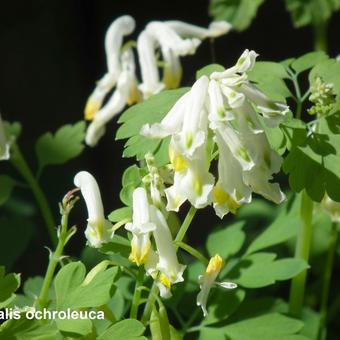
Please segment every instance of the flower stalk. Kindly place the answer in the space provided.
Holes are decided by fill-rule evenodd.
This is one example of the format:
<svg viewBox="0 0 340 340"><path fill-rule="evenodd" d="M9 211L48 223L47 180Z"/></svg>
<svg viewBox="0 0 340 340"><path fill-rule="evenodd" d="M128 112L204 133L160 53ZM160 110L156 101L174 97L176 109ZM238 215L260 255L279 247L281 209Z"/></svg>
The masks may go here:
<svg viewBox="0 0 340 340"><path fill-rule="evenodd" d="M31 189L37 203L46 227L48 233L53 246L56 247L58 242L56 233L55 224L51 209L49 205L46 197L39 184L28 165L17 144L14 141L11 146L11 156L10 160L12 164L20 174L25 180Z"/></svg>
<svg viewBox="0 0 340 340"><path fill-rule="evenodd" d="M75 189L66 194L60 207L61 216L61 223L60 228L58 234L58 243L55 252L51 252L48 266L38 300L38 307L42 309L48 305L48 293L53 280L56 268L62 257L63 251L66 245L70 239L76 231L75 226L68 230L68 220L70 212L78 199L78 197L74 198L73 193L74 195Z"/></svg>
<svg viewBox="0 0 340 340"><path fill-rule="evenodd" d="M302 220L302 224L297 237L296 249L295 254L295 258L302 259L308 263L312 239L313 231L312 219L313 211L313 202L306 192L307 191L303 191L301 201L301 208L300 213ZM305 290L307 274L307 269L306 269L292 279L290 291L289 306L289 313L294 317L300 317L302 311L305 294Z"/></svg>

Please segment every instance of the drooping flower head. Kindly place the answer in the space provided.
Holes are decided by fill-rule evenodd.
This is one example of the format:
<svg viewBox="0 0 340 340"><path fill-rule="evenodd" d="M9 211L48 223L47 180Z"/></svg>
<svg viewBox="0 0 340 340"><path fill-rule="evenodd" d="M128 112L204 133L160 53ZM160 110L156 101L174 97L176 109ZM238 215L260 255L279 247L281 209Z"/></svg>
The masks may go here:
<svg viewBox="0 0 340 340"><path fill-rule="evenodd" d="M80 171L74 178L74 183L76 187L80 188L81 192L86 204L88 212L88 222L87 227L85 231L85 235L90 245L91 246L97 248L102 246L102 244L109 242L113 234L112 229L112 225L109 221L105 219L103 206L99 189L98 185L94 177L90 173L85 171Z"/></svg>
<svg viewBox="0 0 340 340"><path fill-rule="evenodd" d="M254 65L257 54L253 51L245 50L234 66L222 72L214 72L209 76L202 76L193 85L190 91L183 95L174 105L162 121L151 126L147 124L141 128L141 134L150 138L163 138L170 135L169 158L174 171L174 184L165 190L168 201L167 209L177 211L185 200L189 200L191 204L197 208L201 208L212 203L218 216L222 217L229 212L235 213L240 206L251 201L252 192L258 193L264 197L277 203L282 202L285 197L276 183L271 183L274 174L280 170L282 159L276 152L272 150L268 141L259 115L261 115L264 123L271 127L276 126L284 120L289 109L284 103L271 101L268 97L249 82L247 72L251 70ZM218 178L216 182L209 170L211 161L211 138L215 145L215 149L218 154Z"/></svg>

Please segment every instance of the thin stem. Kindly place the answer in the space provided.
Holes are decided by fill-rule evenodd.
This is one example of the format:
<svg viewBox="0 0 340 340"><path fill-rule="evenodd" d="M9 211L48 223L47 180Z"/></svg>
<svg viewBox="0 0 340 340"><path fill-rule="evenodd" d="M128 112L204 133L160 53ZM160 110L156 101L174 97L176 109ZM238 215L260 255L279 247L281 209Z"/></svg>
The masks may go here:
<svg viewBox="0 0 340 340"><path fill-rule="evenodd" d="M208 265L209 261L207 258L198 251L189 245L183 242L178 241L174 243L174 244L184 250L188 253L190 254L205 265Z"/></svg>
<svg viewBox="0 0 340 340"><path fill-rule="evenodd" d="M146 324L150 318L153 306L155 302L157 294L158 289L156 284L155 281L154 281L151 288L143 313L141 321L142 323Z"/></svg>
<svg viewBox="0 0 340 340"><path fill-rule="evenodd" d="M178 232L174 241L177 242L182 242L189 227L197 211L197 210L195 207L191 206L180 228ZM178 248L178 244L176 247L176 251Z"/></svg>
<svg viewBox="0 0 340 340"><path fill-rule="evenodd" d="M12 154L11 161L13 165L25 180L30 187L38 205L42 216L44 220L47 230L53 245L53 247L57 247L57 237L55 227L55 222L50 208L47 200L39 184L32 173L17 144L13 143L11 147Z"/></svg>
<svg viewBox="0 0 340 340"><path fill-rule="evenodd" d="M323 51L327 52L328 46L327 32L328 30L328 21L323 21L316 24L314 24L314 50L319 51Z"/></svg>
<svg viewBox="0 0 340 340"><path fill-rule="evenodd" d="M305 191L302 193L301 204L301 208L300 213L302 220L302 225L298 234L296 246L295 257L296 258L302 259L308 263L312 238L312 226L313 202L310 198ZM304 301L306 281L307 273L307 269L306 269L292 279L290 291L289 306L289 312L292 316L296 317L300 317L302 310Z"/></svg>
<svg viewBox="0 0 340 340"><path fill-rule="evenodd" d="M296 118L300 119L301 118L302 106L303 100L301 95L301 91L299 86L298 79L296 74L289 70L288 71L288 72L291 77L295 91L296 96L294 97L297 105L296 112Z"/></svg>
<svg viewBox="0 0 340 340"><path fill-rule="evenodd" d="M326 260L323 280L323 284L321 296L320 315L320 320L318 334L318 338L319 340L323 339L323 334L326 329L327 319L327 315L330 286L334 260L336 249L338 232L337 231L337 223L333 221L332 228L332 233Z"/></svg>
<svg viewBox="0 0 340 340"><path fill-rule="evenodd" d="M47 270L44 279L40 294L38 299L38 303L41 309L45 308L48 303L48 293L53 280L55 271L58 264L62 255L64 248L67 242L68 234L67 230L68 226L68 216L69 212L65 212L62 216L61 223L60 233L58 242L57 247L54 253L51 253Z"/></svg>
<svg viewBox="0 0 340 340"><path fill-rule="evenodd" d="M144 275L143 268L141 267L139 267L138 275L137 275L135 287L134 294L130 311L130 318L137 319L138 312L138 308L140 303L141 294L141 290L139 288L143 283Z"/></svg>

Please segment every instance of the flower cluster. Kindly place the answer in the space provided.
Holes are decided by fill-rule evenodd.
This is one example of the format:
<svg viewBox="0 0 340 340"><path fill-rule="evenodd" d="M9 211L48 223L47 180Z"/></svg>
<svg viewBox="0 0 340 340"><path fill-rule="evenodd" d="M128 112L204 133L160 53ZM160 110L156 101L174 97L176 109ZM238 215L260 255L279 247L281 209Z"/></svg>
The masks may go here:
<svg viewBox="0 0 340 340"><path fill-rule="evenodd" d="M146 272L155 279L160 291L160 295L165 298L170 297L171 293L170 291L172 284L183 281L183 272L186 266L179 263L177 258L175 246L174 247L172 236L163 213L154 205L149 203L146 190L140 187L133 191L133 214L132 223L127 223L125 229L132 233L130 260L139 266L144 265ZM156 247L156 252L152 247L150 239L153 235Z"/></svg>
<svg viewBox="0 0 340 340"><path fill-rule="evenodd" d="M289 109L285 104L271 100L248 80L247 72L253 68L257 54L253 51L245 50L234 66L222 72L214 72L209 76L202 76L193 85L191 89L178 100L162 121L151 126L147 124L142 127L141 134L150 138L164 138L171 135L169 150L169 157L174 172L173 185L165 190L167 201L167 210L177 211L186 199L196 208L202 208L212 203L218 216L222 217L229 212L233 213L244 203L250 203L253 191L274 202L279 203L283 201L285 197L277 183L271 183L274 174L280 170L282 159L278 154L271 149L265 133L263 123L271 127L276 126L284 120ZM218 178L216 182L214 176L209 170L210 163L218 152Z"/></svg>
<svg viewBox="0 0 340 340"><path fill-rule="evenodd" d="M188 24L180 21L150 22L139 35L137 41L137 50L142 79L139 85L136 75L136 67L133 49L133 43L129 42L123 45L124 37L131 34L135 28L135 21L131 16L125 15L113 21L106 34L105 45L108 71L97 83L96 87L88 99L85 109L85 119L92 121L88 128L86 136L86 143L94 147L105 132L105 126L112 118L123 110L126 105L130 105L159 92L165 88L176 88L181 81L182 71L179 57L193 54L203 39L217 37L228 32L231 27L227 22L221 21L212 23L207 29ZM163 65L163 80L160 79L159 64ZM103 106L105 98L113 88L113 94ZM163 60L158 61L158 50L160 50Z"/></svg>

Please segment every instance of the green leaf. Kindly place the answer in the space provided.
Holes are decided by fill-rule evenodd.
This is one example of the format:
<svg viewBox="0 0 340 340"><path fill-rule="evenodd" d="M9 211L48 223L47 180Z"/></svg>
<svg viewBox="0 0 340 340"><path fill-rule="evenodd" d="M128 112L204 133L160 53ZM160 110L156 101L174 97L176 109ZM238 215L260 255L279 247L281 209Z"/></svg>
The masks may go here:
<svg viewBox="0 0 340 340"><path fill-rule="evenodd" d="M255 17L258 9L265 0L210 0L209 12L212 17L216 20L225 20L231 23L237 31L242 31L248 28L252 21Z"/></svg>
<svg viewBox="0 0 340 340"><path fill-rule="evenodd" d="M297 0L286 0L286 9L290 12L293 23L296 28L301 27L312 24L319 24L328 20L333 12L337 11L340 7L340 0L303 0L305 1Z"/></svg>
<svg viewBox="0 0 340 340"><path fill-rule="evenodd" d="M290 78L284 66L279 63L263 61L264 62L256 62L252 70L248 73L249 79L253 82L255 82L257 87L267 95L270 99L284 102L286 98L292 97L292 95L284 80L284 79Z"/></svg>
<svg viewBox="0 0 340 340"><path fill-rule="evenodd" d="M22 294L17 294L11 305L21 307L30 306L34 305L34 303L37 299L40 293L43 283L44 278L40 276L35 276L37 277L29 278L24 282L23 291L24 295ZM49 292L49 297L50 297L52 289L52 286Z"/></svg>
<svg viewBox="0 0 340 340"><path fill-rule="evenodd" d="M78 308L83 308L98 307L107 303L111 297L111 288L118 272L118 268L114 267L107 269L96 274L88 284L85 280L85 276L86 270L84 265L80 262L73 262L63 267L58 273L55 280L55 286L57 305L58 310L63 310L69 308L77 309Z"/></svg>
<svg viewBox="0 0 340 340"><path fill-rule="evenodd" d="M131 218L132 214L132 210L131 207L122 207L124 208L120 208L113 211L108 215L108 219L112 222L114 223L119 222L125 219Z"/></svg>
<svg viewBox="0 0 340 340"><path fill-rule="evenodd" d="M306 189L309 196L316 202L320 202L326 192L334 201L340 201L340 134L333 134L328 125L327 121L329 117L319 120L319 133L307 134L306 130L292 128L292 135L289 137L292 141L291 149L283 164L283 169L286 174L289 174L289 186L296 192ZM331 117L335 118L332 122L336 121L339 127L340 121L340 114L336 113Z"/></svg>
<svg viewBox="0 0 340 340"><path fill-rule="evenodd" d="M5 130L7 135L11 137L8 138L14 137L16 139L20 136L22 129L21 123L17 122L11 122L5 121L4 124Z"/></svg>
<svg viewBox="0 0 340 340"><path fill-rule="evenodd" d="M5 272L5 268L2 266L0 266L0 309L4 308L5 307L11 303L11 302L15 297L15 296L14 292L19 288L20 284L20 276L19 274L11 273L6 275Z"/></svg>
<svg viewBox="0 0 340 340"><path fill-rule="evenodd" d="M57 339L58 330L56 329L55 324L47 323L43 323L37 320L27 320L23 314L21 314L21 318L18 320L9 320L4 323L0 326L0 339L3 340L48 340Z"/></svg>
<svg viewBox="0 0 340 340"><path fill-rule="evenodd" d="M300 73L315 66L317 64L323 61L328 59L328 57L326 53L322 51L317 51L319 52L311 52L304 55L298 58L292 62L291 67L298 73Z"/></svg>
<svg viewBox="0 0 340 340"><path fill-rule="evenodd" d="M13 189L15 186L15 182L10 176L4 175L0 175L0 205L4 204L9 198Z"/></svg>
<svg viewBox="0 0 340 340"><path fill-rule="evenodd" d="M281 281L289 279L295 276L308 267L308 264L304 261L300 259L290 258L275 260L277 254L271 253L257 253L244 257L228 276L233 281L246 288L258 288L267 286L273 284L277 281Z"/></svg>
<svg viewBox="0 0 340 340"><path fill-rule="evenodd" d="M210 256L215 256L213 255L219 254L223 259L227 259L231 256L236 254L241 248L244 242L245 238L245 234L242 229L244 226L244 222L241 221L233 224L222 229L211 233L208 238L207 243L207 249Z"/></svg>
<svg viewBox="0 0 340 340"><path fill-rule="evenodd" d="M79 319L58 319L56 320L56 324L58 328L61 332L70 333L71 335L75 334L84 336L90 334L92 331L92 323L90 319L83 319L77 318Z"/></svg>
<svg viewBox="0 0 340 340"><path fill-rule="evenodd" d="M164 306L161 306L159 311L156 310L156 307L153 308L150 319L150 330L152 338L152 340L169 340L171 339L170 332L170 327L167 315Z"/></svg>
<svg viewBox="0 0 340 340"><path fill-rule="evenodd" d="M202 324L203 326L211 325L226 319L235 312L244 300L246 295L244 290L240 289L231 290L231 291L219 289L209 296L208 309L208 315L203 319Z"/></svg>
<svg viewBox="0 0 340 340"><path fill-rule="evenodd" d="M36 148L35 146L40 172L46 165L57 164L62 164L73 158L77 157L81 153L84 148L83 142L85 135L85 122L81 121L72 125L70 124L63 126L57 130L55 134L48 132L39 137L36 143Z"/></svg>
<svg viewBox="0 0 340 340"><path fill-rule="evenodd" d="M295 199L292 207L289 203L288 203L278 217L250 244L245 254L250 254L255 252L284 242L294 237L297 233L298 227L301 223L299 211L299 205L300 199Z"/></svg>
<svg viewBox="0 0 340 340"><path fill-rule="evenodd" d="M132 165L125 170L122 177L122 185L125 186L126 186L132 183L132 184L139 185L141 181L141 175L140 170L137 165Z"/></svg>
<svg viewBox="0 0 340 340"><path fill-rule="evenodd" d="M273 313L271 314L267 314L242 321L229 325L224 328L225 334L234 340L250 340L259 339L264 340L283 339L295 339L290 336L300 331L303 326L303 322L277 313Z"/></svg>
<svg viewBox="0 0 340 340"><path fill-rule="evenodd" d="M137 320L133 319L128 319L118 322L109 328L101 335L96 340L110 340L114 339L135 340L146 340L146 337L142 336L145 330L145 328L143 324Z"/></svg>
<svg viewBox="0 0 340 340"><path fill-rule="evenodd" d="M211 64L199 69L196 73L196 79L198 79L204 75L206 76L210 76L213 72L222 72L226 69L221 65L217 64Z"/></svg>

